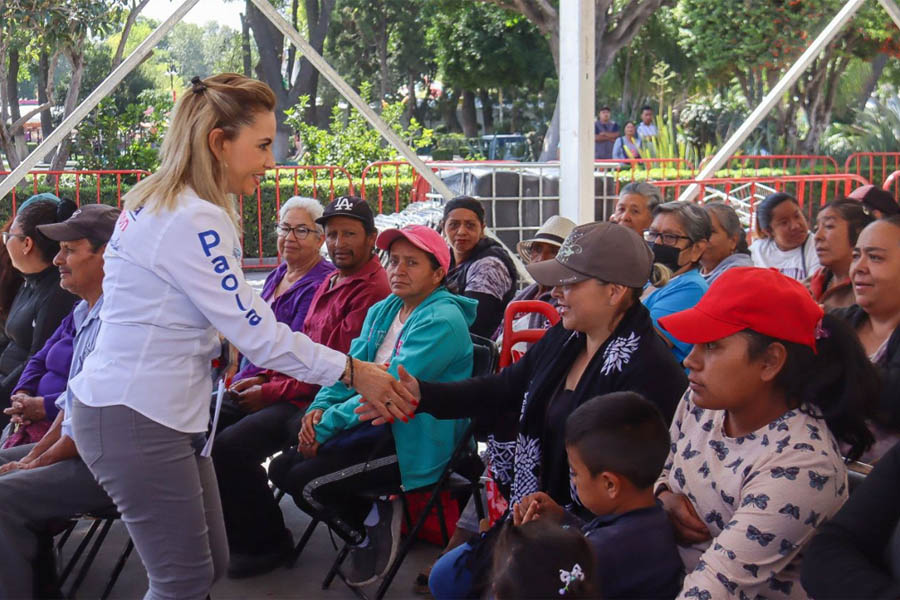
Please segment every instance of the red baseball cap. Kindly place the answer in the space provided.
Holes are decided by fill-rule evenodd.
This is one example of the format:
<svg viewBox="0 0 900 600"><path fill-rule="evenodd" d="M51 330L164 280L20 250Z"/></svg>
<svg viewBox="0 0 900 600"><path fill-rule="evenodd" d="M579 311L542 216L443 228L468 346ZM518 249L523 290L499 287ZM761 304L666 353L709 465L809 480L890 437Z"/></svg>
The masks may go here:
<svg viewBox="0 0 900 600"><path fill-rule="evenodd" d="M715 280L695 307L658 319L659 325L680 341L692 344L711 342L748 329L776 339L802 344L816 350L816 329L824 314L823 310L812 298L808 290L799 282L772 269L749 267L736 267L727 270Z"/></svg>
<svg viewBox="0 0 900 600"><path fill-rule="evenodd" d="M376 239L376 245L380 250L388 251L393 242L400 238L404 238L416 247L434 256L445 272L449 271L450 261L449 247L438 232L424 225L409 225L399 229L390 229L382 232Z"/></svg>

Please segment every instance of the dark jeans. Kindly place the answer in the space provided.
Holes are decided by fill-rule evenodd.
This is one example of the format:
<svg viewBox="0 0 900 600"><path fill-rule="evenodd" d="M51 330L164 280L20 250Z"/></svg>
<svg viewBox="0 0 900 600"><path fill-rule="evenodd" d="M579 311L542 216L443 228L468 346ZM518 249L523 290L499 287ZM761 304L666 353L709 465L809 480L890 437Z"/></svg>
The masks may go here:
<svg viewBox="0 0 900 600"><path fill-rule="evenodd" d="M359 543L364 536L363 522L371 508L371 502L359 496L360 492L384 489L399 489L401 479L393 437L389 427L365 424L344 432L322 445L314 458L306 459L294 447L272 460L268 475L276 486L292 496L298 507L311 516L330 523L334 529L346 542Z"/></svg>
<svg viewBox="0 0 900 600"><path fill-rule="evenodd" d="M227 417L224 411L220 418L219 429L214 441L212 456L219 486L230 552L244 554L272 552L288 534L281 511L269 487L267 474L261 463L270 456L296 441L304 411L292 403L279 402L237 419Z"/></svg>

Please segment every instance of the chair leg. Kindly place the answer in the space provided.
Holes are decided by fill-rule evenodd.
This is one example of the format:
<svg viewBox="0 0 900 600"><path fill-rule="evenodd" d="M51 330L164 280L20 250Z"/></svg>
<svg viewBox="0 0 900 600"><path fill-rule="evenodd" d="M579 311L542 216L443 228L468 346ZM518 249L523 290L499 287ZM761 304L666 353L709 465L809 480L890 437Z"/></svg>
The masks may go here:
<svg viewBox="0 0 900 600"><path fill-rule="evenodd" d="M437 516L442 537L443 545L445 547L449 544L450 538L446 523L445 513L442 501L440 499L440 494L436 494L436 504Z"/></svg>
<svg viewBox="0 0 900 600"><path fill-rule="evenodd" d="M409 529L407 536L402 542L398 550L396 557L388 569L379 585L378 589L375 596L375 600L381 600L386 593L398 571L403 561L415 542L417 534L424 524L426 519L435 507L436 502L439 502L439 494L443 487L439 483L433 492L431 497L424 507L414 526Z"/></svg>
<svg viewBox="0 0 900 600"><path fill-rule="evenodd" d="M106 537L114 522L114 519L104 519L102 527L97 537L84 561L74 582L68 594L71 597L75 597L78 589L86 577Z"/></svg>
<svg viewBox="0 0 900 600"><path fill-rule="evenodd" d="M92 523L88 531L63 569L59 579L59 584L61 588L76 565L82 554L87 547L101 523L100 519L92 522Z"/></svg>
<svg viewBox="0 0 900 600"><path fill-rule="evenodd" d="M321 520L313 517L305 530L300 540L293 550L292 555L287 564L287 568L293 568L296 562L299 558L317 526Z"/></svg>
<svg viewBox="0 0 900 600"><path fill-rule="evenodd" d="M479 521L479 523L486 518L486 513L481 494L482 488L478 482L475 482L472 487L472 497L475 504L476 513Z"/></svg>
<svg viewBox="0 0 900 600"><path fill-rule="evenodd" d="M322 584L322 590L328 589L334 578L340 572L340 567L350 551L350 545L346 542L338 554L332 566Z"/></svg>
<svg viewBox="0 0 900 600"><path fill-rule="evenodd" d="M126 562L134 548L134 544L130 537L123 552L120 556L107 584L101 596L101 600L107 600L111 593L111 591L118 579L126 563Z"/></svg>
<svg viewBox="0 0 900 600"><path fill-rule="evenodd" d="M70 537L73 531L77 524L77 520L71 520L66 528L63 532L59 540L56 545L56 550L59 554L65 544Z"/></svg>

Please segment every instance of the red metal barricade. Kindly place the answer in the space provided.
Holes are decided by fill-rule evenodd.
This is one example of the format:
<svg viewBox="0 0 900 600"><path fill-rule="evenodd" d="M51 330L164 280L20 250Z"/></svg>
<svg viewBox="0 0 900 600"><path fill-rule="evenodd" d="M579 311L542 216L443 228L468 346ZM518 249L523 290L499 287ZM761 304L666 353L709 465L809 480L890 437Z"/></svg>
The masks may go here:
<svg viewBox="0 0 900 600"><path fill-rule="evenodd" d="M760 169L780 170L785 172L781 174L775 173L763 174L763 176L827 174L837 174L841 172L837 163L833 157L825 155L739 155L731 157L726 164L726 169L738 171L737 176L741 177L760 176Z"/></svg>
<svg viewBox="0 0 900 600"><path fill-rule="evenodd" d="M401 197L406 197L408 203L424 199L424 195L420 199L418 190L420 181L424 181L419 173L405 160L396 160L392 161L376 161L366 166L361 173L360 188L360 197L367 200L367 178L370 185L374 176L376 183L376 191L378 206L378 214L384 214L384 193L385 171L389 172L387 181L393 181L393 204L395 213L401 210ZM401 170L404 179L408 177L412 179L411 189L408 196L401 194ZM390 173L393 173L393 178L389 177Z"/></svg>
<svg viewBox="0 0 900 600"><path fill-rule="evenodd" d="M844 169L846 173L861 176L871 182L885 181L891 173L900 169L900 152L859 152L850 155L845 162ZM897 192L895 189L895 197Z"/></svg>
<svg viewBox="0 0 900 600"><path fill-rule="evenodd" d="M35 170L29 172L24 181L28 187L27 196L23 189L14 188L11 192L11 215L14 215L21 196L29 197L38 193L49 192L61 197L72 199L79 207L83 201L92 201L98 203L110 202L114 197L117 206L121 206L123 178L127 184L134 184L151 173L144 170ZM105 184L111 185L115 182L115 191L105 188ZM0 171L0 177L8 175L11 171ZM31 181L27 184L29 176Z"/></svg>
<svg viewBox="0 0 900 600"><path fill-rule="evenodd" d="M664 200L675 200L692 185L696 185L699 191L694 200L701 202L717 200L725 201L734 207L745 222L751 222L755 204L769 194L776 192L786 192L796 197L809 222L813 223L819 208L831 200L845 196L856 187L870 183L864 177L853 174L823 174L819 175L790 175L775 177L741 177L698 180L675 180L653 182L663 193Z"/></svg>
<svg viewBox="0 0 900 600"><path fill-rule="evenodd" d="M266 225L274 226L284 196L308 196L318 199L324 203L330 202L341 190L336 187L336 182L346 178L346 190L349 195L353 195L355 191L351 174L343 167L330 165L299 165L295 166L278 166L268 171L266 177L256 191L255 200L239 196L239 213L244 221L241 236L241 242L244 252L244 257L242 265L244 269L269 269L281 262L274 236L265 236ZM275 185L269 186L268 181L274 181ZM301 179L301 173L309 175Z"/></svg>

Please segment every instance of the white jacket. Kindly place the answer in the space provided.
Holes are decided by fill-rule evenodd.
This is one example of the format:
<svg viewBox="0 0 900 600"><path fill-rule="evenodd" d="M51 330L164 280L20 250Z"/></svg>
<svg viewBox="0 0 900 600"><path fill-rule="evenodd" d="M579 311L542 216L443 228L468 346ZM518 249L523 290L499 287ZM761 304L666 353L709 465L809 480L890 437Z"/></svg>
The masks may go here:
<svg viewBox="0 0 900 600"><path fill-rule="evenodd" d="M165 426L191 434L207 430L212 384L210 374L211 359L219 354L218 330L255 364L281 372L311 384L331 385L340 378L346 363L346 355L321 345L276 320L271 308L246 284L240 264L241 254L240 237L223 209L201 199L189 188L180 194L177 211L123 211L104 255L103 307L100 314L103 324L93 352L88 357L80 374L70 381L69 388L80 402L95 407L123 404Z"/></svg>

